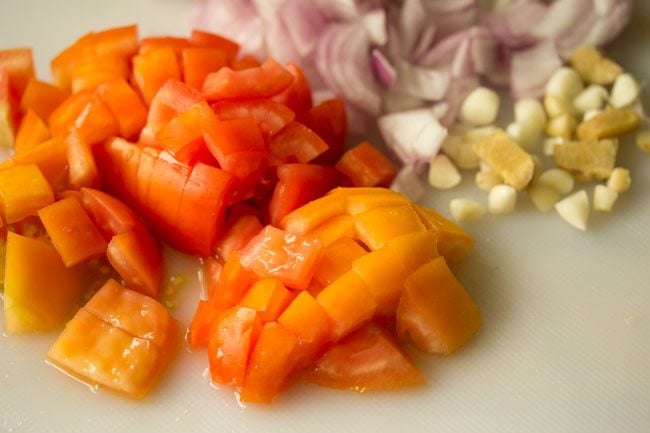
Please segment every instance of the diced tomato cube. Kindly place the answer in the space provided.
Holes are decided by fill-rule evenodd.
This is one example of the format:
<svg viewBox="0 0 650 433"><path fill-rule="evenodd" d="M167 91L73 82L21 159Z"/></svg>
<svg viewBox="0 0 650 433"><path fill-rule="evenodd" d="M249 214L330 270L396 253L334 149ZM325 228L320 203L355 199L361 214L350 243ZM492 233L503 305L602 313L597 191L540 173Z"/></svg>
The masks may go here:
<svg viewBox="0 0 650 433"><path fill-rule="evenodd" d="M301 69L295 63L290 63L285 67L294 77L292 84L280 93L273 96L273 100L281 103L285 105L294 112L298 114L301 114L312 108L312 91L308 82Z"/></svg>
<svg viewBox="0 0 650 433"><path fill-rule="evenodd" d="M390 160L368 142L363 142L344 153L334 167L349 178L354 186L361 187L388 186L392 181L396 174L396 168Z"/></svg>
<svg viewBox="0 0 650 433"><path fill-rule="evenodd" d="M14 150L16 153L20 153L28 149L30 149L50 139L51 138L49 128L45 123L32 109L28 109L22 119L16 134L14 145Z"/></svg>
<svg viewBox="0 0 650 433"><path fill-rule="evenodd" d="M69 182L72 187L78 189L82 187L95 187L99 185L99 178L97 168L93 154L88 143L78 132L74 131L67 135L65 139L67 150L67 154Z"/></svg>
<svg viewBox="0 0 650 433"><path fill-rule="evenodd" d="M354 262L359 258L367 255L367 251L356 241L348 237L342 237L325 248L323 255L315 274L313 278L316 283L324 287L333 282L351 269ZM384 274L380 269L376 276L381 279Z"/></svg>
<svg viewBox="0 0 650 433"><path fill-rule="evenodd" d="M253 271L261 277L276 277L287 286L293 289L303 290L307 288L322 256L323 248L318 240L298 235L290 234L272 226L266 226L263 231L253 238L239 253L240 260L244 267Z"/></svg>
<svg viewBox="0 0 650 433"><path fill-rule="evenodd" d="M201 89L206 78L209 74L229 65L229 56L227 52L221 49L192 47L183 50L181 55L183 77L186 84L199 90Z"/></svg>
<svg viewBox="0 0 650 433"><path fill-rule="evenodd" d="M229 64L237 55L239 50L239 44L238 44L232 40L219 35L196 29L192 29L189 40L192 45L198 47L222 50L227 54L227 60Z"/></svg>
<svg viewBox="0 0 650 433"><path fill-rule="evenodd" d="M178 161L189 163L194 160L199 149L204 146L203 135L210 125L217 121L216 117L211 109L204 101L193 106L189 109L180 113L158 131L156 135L156 140L158 144L172 153Z"/></svg>
<svg viewBox="0 0 650 433"><path fill-rule="evenodd" d="M226 222L224 232L222 236L217 242L216 253L224 261L228 258L233 251L238 251L244 246L256 235L262 230L263 226L257 217L251 214L243 215L231 215Z"/></svg>
<svg viewBox="0 0 650 433"><path fill-rule="evenodd" d="M209 299L212 305L220 309L224 309L232 307L238 304L246 292L256 279L256 276L250 271L242 266L237 252L233 251L225 262L221 271L218 279L214 288L208 287Z"/></svg>
<svg viewBox="0 0 650 433"><path fill-rule="evenodd" d="M303 113L297 119L317 134L326 142L329 148L327 152L320 156L317 161L318 163L332 164L340 158L344 150L347 134L347 119L343 99L337 98L335 99L327 100Z"/></svg>
<svg viewBox="0 0 650 433"><path fill-rule="evenodd" d="M137 55L132 59L134 80L146 104L151 105L153 98L166 81L171 79L176 80L181 80L181 71L179 63L173 48L166 46L154 47Z"/></svg>
<svg viewBox="0 0 650 433"><path fill-rule="evenodd" d="M191 46L189 40L183 37L169 36L156 36L152 37L147 37L142 39L140 43L139 54L145 54L157 50L161 48L170 49L178 56L180 56L183 50Z"/></svg>
<svg viewBox="0 0 650 433"><path fill-rule="evenodd" d="M328 144L320 138L317 134L299 122L293 121L286 126L279 132L273 136L269 144L269 148L272 159L272 163L276 164L301 162L299 163L306 163L312 161L328 150Z"/></svg>
<svg viewBox="0 0 650 433"><path fill-rule="evenodd" d="M251 308L257 311L261 321L264 323L276 320L293 298L291 292L278 280L274 278L264 278L255 282L247 291L239 303L240 306L244 307Z"/></svg>
<svg viewBox="0 0 650 433"><path fill-rule="evenodd" d="M97 89L98 94L116 118L120 135L126 139L130 139L136 137L145 125L147 117L147 108L133 88L124 80L119 79L99 85Z"/></svg>
<svg viewBox="0 0 650 433"><path fill-rule="evenodd" d="M33 79L28 82L20 101L21 110L25 112L31 109L42 119L47 119L54 110L69 96L68 92L53 85L48 83Z"/></svg>
<svg viewBox="0 0 650 433"><path fill-rule="evenodd" d="M37 166L53 188L56 188L66 181L67 157L67 149L64 140L60 137L56 137L49 140L24 151L0 163L0 170L15 166L33 164Z"/></svg>
<svg viewBox="0 0 650 433"><path fill-rule="evenodd" d="M136 215L128 206L118 199L102 191L90 188L81 188L80 192L81 194L80 199L82 206L96 226L108 241L114 236L132 230L141 224Z"/></svg>
<svg viewBox="0 0 650 433"><path fill-rule="evenodd" d="M214 322L220 319L220 316L223 310L221 310L215 307L209 302L204 300L200 300L188 330L188 342L190 347L194 349L207 346L209 340L212 327Z"/></svg>
<svg viewBox="0 0 650 433"><path fill-rule="evenodd" d="M35 215L38 210L54 202L54 195L51 187L47 180L37 166L33 164L27 165L20 165L3 170L0 170L0 202L2 206L3 219L5 224L12 224L21 220L31 215Z"/></svg>

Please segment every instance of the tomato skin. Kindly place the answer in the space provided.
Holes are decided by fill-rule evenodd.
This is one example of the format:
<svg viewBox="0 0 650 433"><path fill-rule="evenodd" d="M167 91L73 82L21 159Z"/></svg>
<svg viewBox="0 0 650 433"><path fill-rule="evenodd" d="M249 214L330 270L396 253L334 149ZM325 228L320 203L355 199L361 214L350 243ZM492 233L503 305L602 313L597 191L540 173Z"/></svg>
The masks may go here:
<svg viewBox="0 0 650 433"><path fill-rule="evenodd" d="M205 98L210 102L225 99L249 99L270 97L290 86L293 81L293 75L273 59L268 59L261 66L237 71L227 68L223 68L216 72L209 74L204 81L202 92Z"/></svg>
<svg viewBox="0 0 650 433"><path fill-rule="evenodd" d="M374 324L369 324L355 332L339 342L325 353L316 363L306 376L308 380L321 386L362 392L372 390L386 390L404 388L423 384L424 380L421 374L397 348L395 344L382 328Z"/></svg>
<svg viewBox="0 0 650 433"><path fill-rule="evenodd" d="M338 173L330 167L313 164L284 164L277 167L278 181L275 186L269 206L270 222L277 227L288 213L321 196L338 185Z"/></svg>
<svg viewBox="0 0 650 433"><path fill-rule="evenodd" d="M104 237L105 239L109 240L115 235L129 231L142 224L136 215L128 206L118 199L100 190L89 188L81 188L80 193L80 199L82 206Z"/></svg>
<svg viewBox="0 0 650 433"><path fill-rule="evenodd" d="M226 53L228 63L230 63L237 55L239 51L239 44L238 44L232 40L216 34L196 29L192 29L189 41L193 46L198 47L220 50Z"/></svg>

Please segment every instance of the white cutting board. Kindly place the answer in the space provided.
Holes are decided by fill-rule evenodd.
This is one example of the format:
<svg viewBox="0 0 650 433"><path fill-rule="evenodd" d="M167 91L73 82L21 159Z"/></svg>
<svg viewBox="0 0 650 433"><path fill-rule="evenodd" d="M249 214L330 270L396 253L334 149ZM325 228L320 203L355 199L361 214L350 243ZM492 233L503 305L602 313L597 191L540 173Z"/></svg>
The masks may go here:
<svg viewBox="0 0 650 433"><path fill-rule="evenodd" d="M204 354L182 351L157 389L142 402L134 402L105 392L95 393L45 364L42 357L56 335L0 336L0 431L15 432L252 432L490 432L645 433L650 431L650 157L629 144L621 149L620 164L632 170L633 188L619 199L612 215L593 215L586 233L573 229L553 213L537 213L523 196L514 215L487 218L466 228L478 238L475 252L458 276L478 301L486 322L480 334L465 348L450 358L421 356L416 360L430 383L418 390L360 395L303 385L297 386L270 407L239 407L231 390L211 387L203 375L207 364ZM50 1L4 0L0 2L0 46L33 45L39 77L49 77L48 62L58 51L89 30L137 22L143 35L168 34L184 35L189 31L188 16L193 1L171 0ZM640 78L650 79L650 2L639 0L632 25L609 52ZM171 259L172 272L182 272L190 279L173 313L185 324L189 323L199 291L195 260L184 258ZM449 198L463 194L486 200L468 181L450 193L430 192L423 203L438 207L446 213Z"/></svg>

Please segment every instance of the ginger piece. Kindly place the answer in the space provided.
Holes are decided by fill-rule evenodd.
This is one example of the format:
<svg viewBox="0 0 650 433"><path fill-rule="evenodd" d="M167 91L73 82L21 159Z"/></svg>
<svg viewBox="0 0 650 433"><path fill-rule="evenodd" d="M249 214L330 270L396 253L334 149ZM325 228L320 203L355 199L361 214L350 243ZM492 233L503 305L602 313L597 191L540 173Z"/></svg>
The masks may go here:
<svg viewBox="0 0 650 433"><path fill-rule="evenodd" d="M577 135L580 140L611 138L619 137L638 128L640 121L639 115L633 111L628 109L608 109L588 120L581 123L577 129Z"/></svg>
<svg viewBox="0 0 650 433"><path fill-rule="evenodd" d="M524 151L504 130L500 129L492 134L474 143L473 148L480 159L484 161L503 179L505 183L512 186L518 191L523 190L533 177L535 166L534 162L530 154Z"/></svg>
<svg viewBox="0 0 650 433"><path fill-rule="evenodd" d="M591 139L579 141L570 141L560 145L556 145L553 156L557 166L569 171L575 175L578 180L605 180L610 176L615 166L616 159L618 148L618 141L615 139L606 139L602 140Z"/></svg>
<svg viewBox="0 0 650 433"><path fill-rule="evenodd" d="M583 45L575 50L571 55L570 59L570 63L573 67L586 82L594 84L608 85L613 83L619 75L623 73L623 69L615 62L605 56L592 46L588 45Z"/></svg>

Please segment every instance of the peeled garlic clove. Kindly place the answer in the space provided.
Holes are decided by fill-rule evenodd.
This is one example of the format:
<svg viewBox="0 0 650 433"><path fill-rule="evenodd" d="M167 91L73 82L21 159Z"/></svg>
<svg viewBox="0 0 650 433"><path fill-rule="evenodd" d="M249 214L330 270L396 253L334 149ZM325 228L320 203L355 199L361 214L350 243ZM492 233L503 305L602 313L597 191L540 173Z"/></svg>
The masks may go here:
<svg viewBox="0 0 650 433"><path fill-rule="evenodd" d="M585 190L580 190L557 202L554 207L560 216L567 222L573 226L581 230L585 231L590 212L590 205L588 196Z"/></svg>

